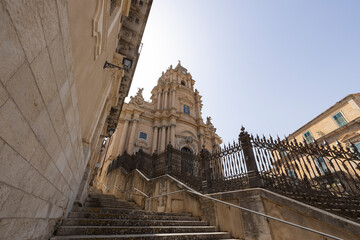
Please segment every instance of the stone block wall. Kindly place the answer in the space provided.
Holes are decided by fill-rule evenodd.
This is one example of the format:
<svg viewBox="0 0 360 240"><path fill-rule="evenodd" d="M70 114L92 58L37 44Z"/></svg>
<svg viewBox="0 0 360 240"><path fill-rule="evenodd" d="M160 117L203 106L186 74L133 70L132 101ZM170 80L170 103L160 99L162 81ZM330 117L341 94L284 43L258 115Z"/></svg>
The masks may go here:
<svg viewBox="0 0 360 240"><path fill-rule="evenodd" d="M47 239L57 219L65 215L75 198L86 164L82 153L81 134L79 123L76 88L73 76L73 68L67 8L66 0L51 1L43 0L2 0L0 4L0 107L0 233L1 239Z"/></svg>

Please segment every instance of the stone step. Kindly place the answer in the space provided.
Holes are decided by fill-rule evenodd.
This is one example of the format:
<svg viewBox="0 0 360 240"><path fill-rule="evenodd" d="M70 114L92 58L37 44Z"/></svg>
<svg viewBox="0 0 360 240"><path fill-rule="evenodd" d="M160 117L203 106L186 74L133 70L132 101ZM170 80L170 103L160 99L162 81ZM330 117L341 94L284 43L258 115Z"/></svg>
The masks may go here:
<svg viewBox="0 0 360 240"><path fill-rule="evenodd" d="M136 204L129 204L117 201L111 201L95 200L88 200L84 203L93 204L113 204L129 207L139 208L138 207Z"/></svg>
<svg viewBox="0 0 360 240"><path fill-rule="evenodd" d="M76 239L86 239L107 240L124 239L135 240L142 239L146 240L169 239L179 240L208 239L226 239L230 238L230 234L226 232L200 232L196 233L168 233L146 234L136 234L114 235L78 235L58 236L52 237L51 240L60 240L69 239L67 240Z"/></svg>
<svg viewBox="0 0 360 240"><path fill-rule="evenodd" d="M91 204L113 204L129 207L139 208L138 207L136 204L125 204L121 202L113 201L87 201L84 203Z"/></svg>
<svg viewBox="0 0 360 240"><path fill-rule="evenodd" d="M90 201L86 201L84 205L85 206L104 206L117 207L133 209L139 209L139 207L135 205L124 204L117 202L100 202Z"/></svg>
<svg viewBox="0 0 360 240"><path fill-rule="evenodd" d="M202 221L181 221L171 220L173 221L165 220L128 220L100 219L90 219L82 218L78 219L74 218L69 219L70 218L63 220L62 225L65 226L206 226L207 224L206 222Z"/></svg>
<svg viewBox="0 0 360 240"><path fill-rule="evenodd" d="M113 202L120 203L126 205L131 205L136 206L136 203L132 202L128 202L123 200L115 199L103 199L91 198L87 198L86 201L91 202Z"/></svg>
<svg viewBox="0 0 360 240"><path fill-rule="evenodd" d="M83 208L79 208L79 212L94 213L111 213L118 214L141 215L159 215L178 216L191 216L191 214L189 213L183 213L163 212L150 212L142 210L129 209L115 208L92 207L81 207Z"/></svg>
<svg viewBox="0 0 360 240"><path fill-rule="evenodd" d="M51 240L62 239L136 239L176 239L226 239L230 240L231 236L226 232L216 232L215 226L208 226L206 222L201 221L199 217L194 217L189 213L146 212L133 202L128 202L114 198L114 196L101 194L91 194L83 207L74 206L67 219L63 220L62 224L56 231L57 236L52 237Z"/></svg>
<svg viewBox="0 0 360 240"><path fill-rule="evenodd" d="M113 199L122 200L118 198L117 198L113 195L103 194L90 193L88 196L88 198L94 198L109 199Z"/></svg>
<svg viewBox="0 0 360 240"><path fill-rule="evenodd" d="M199 217L175 215L170 215L158 214L155 212L151 214L140 214L134 215L124 214L102 213L97 213L75 212L70 212L69 217L70 218L77 218L98 219L119 219L140 220L172 220L193 221L198 221Z"/></svg>
<svg viewBox="0 0 360 240"><path fill-rule="evenodd" d="M138 210L142 210L139 208L129 207L121 205L113 204L84 204L83 207L98 208L117 208L121 209Z"/></svg>
<svg viewBox="0 0 360 240"><path fill-rule="evenodd" d="M86 201L85 204L88 205L102 204L103 205L115 205L124 207L129 208L138 208L138 206L127 204L125 204L117 202L110 202L94 201Z"/></svg>
<svg viewBox="0 0 360 240"><path fill-rule="evenodd" d="M96 201L111 202L116 202L124 204L132 205L136 205L136 203L123 200L115 198L89 198L89 197L85 200L88 201Z"/></svg>
<svg viewBox="0 0 360 240"><path fill-rule="evenodd" d="M86 206L84 207L79 207L77 211L81 212L106 213L123 213L140 212L147 212L139 209L133 209L118 207L100 207Z"/></svg>
<svg viewBox="0 0 360 240"><path fill-rule="evenodd" d="M97 208L95 207L108 208L114 208L131 209L139 209L141 208L136 208L128 206L121 205L117 204L96 204L92 203L92 204L85 203L84 206L85 207L93 207Z"/></svg>
<svg viewBox="0 0 360 240"><path fill-rule="evenodd" d="M213 226L60 226L57 230L57 235L95 235L118 234L137 234L141 233L141 234L164 233L185 233L208 232L213 232L217 229Z"/></svg>

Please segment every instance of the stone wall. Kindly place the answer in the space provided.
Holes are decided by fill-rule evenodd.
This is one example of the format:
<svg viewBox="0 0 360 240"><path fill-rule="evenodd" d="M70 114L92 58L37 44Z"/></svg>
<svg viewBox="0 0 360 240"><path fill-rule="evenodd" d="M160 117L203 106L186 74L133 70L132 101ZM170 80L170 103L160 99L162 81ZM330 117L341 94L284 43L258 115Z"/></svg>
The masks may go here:
<svg viewBox="0 0 360 240"><path fill-rule="evenodd" d="M359 239L360 233L360 224L354 222L338 216L316 208L277 194L266 190L261 190L260 194L266 214L297 224L344 239ZM273 239L282 240L289 239L307 239L322 240L325 238L318 234L307 231L269 219L269 225ZM253 194L258 194L259 190L255 190Z"/></svg>
<svg viewBox="0 0 360 240"><path fill-rule="evenodd" d="M0 23L1 27L0 38L0 57L1 61L0 70L0 225L0 233L1 239L46 239L58 218L63 216L70 207L78 190L79 184L86 165L82 152L82 143L77 103L77 95L74 80L67 8L66 0L51 1L5 0L0 2Z"/></svg>
<svg viewBox="0 0 360 240"><path fill-rule="evenodd" d="M115 11L110 12L110 1L106 0L0 0L0 57L1 61L0 70L0 239L47 239L57 221L68 214L76 198L80 205L87 196L88 185L100 156L101 145L105 136L109 137L116 126L123 102L128 93L139 56L138 50L153 0L135 1L128 0L116 1ZM105 62L109 61L121 68L124 56L133 61L131 68L126 71L122 69L104 69ZM122 49L132 50L123 54ZM137 18L130 17L136 13Z"/></svg>

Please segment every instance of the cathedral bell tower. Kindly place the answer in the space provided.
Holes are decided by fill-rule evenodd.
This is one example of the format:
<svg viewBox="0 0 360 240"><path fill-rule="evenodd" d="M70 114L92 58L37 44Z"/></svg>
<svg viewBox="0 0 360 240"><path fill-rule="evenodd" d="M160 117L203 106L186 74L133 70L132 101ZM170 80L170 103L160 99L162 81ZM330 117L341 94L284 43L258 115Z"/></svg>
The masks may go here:
<svg viewBox="0 0 360 240"><path fill-rule="evenodd" d="M119 123L114 138L111 155L114 157L125 152L130 154L136 152L141 148L146 152L151 154L155 152L160 153L164 151L167 145L171 143L173 147L196 154L204 147L211 152L216 151L221 143L221 139L216 133L216 129L211 122L210 116L204 124L201 114L202 104L201 96L198 91L194 88L195 81L187 69L183 67L180 61L174 69L171 65L164 74L163 72L156 85L152 90L151 102L145 101L142 95L143 89L139 89L138 93L132 97L129 103L125 103L121 114Z"/></svg>

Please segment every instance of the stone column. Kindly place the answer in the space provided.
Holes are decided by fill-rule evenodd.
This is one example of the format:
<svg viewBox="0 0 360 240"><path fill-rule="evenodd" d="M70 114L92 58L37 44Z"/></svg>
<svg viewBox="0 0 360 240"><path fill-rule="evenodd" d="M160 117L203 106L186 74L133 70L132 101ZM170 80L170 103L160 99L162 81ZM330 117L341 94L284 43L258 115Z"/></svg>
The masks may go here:
<svg viewBox="0 0 360 240"><path fill-rule="evenodd" d="M164 91L164 109L167 109L168 107L168 91L166 91L168 90Z"/></svg>
<svg viewBox="0 0 360 240"><path fill-rule="evenodd" d="M176 125L172 124L170 130L170 134L171 138L170 136L171 142L173 147L175 147L175 126Z"/></svg>
<svg viewBox="0 0 360 240"><path fill-rule="evenodd" d="M165 104L165 91L162 92L161 103L161 110L164 110Z"/></svg>
<svg viewBox="0 0 360 240"><path fill-rule="evenodd" d="M137 124L139 120L137 119L133 119L133 123L132 125L131 132L129 140L129 144L127 150L128 153L131 154L132 154L132 152L134 148L134 146L136 135Z"/></svg>
<svg viewBox="0 0 360 240"><path fill-rule="evenodd" d="M201 150L202 149L204 144L205 144L205 138L204 140L205 135L204 133L204 129L200 127L198 130L199 143L201 145L199 146Z"/></svg>
<svg viewBox="0 0 360 240"><path fill-rule="evenodd" d="M161 143L160 152L164 152L165 151L166 143L165 144L166 136L166 126L164 126L162 127L161 138Z"/></svg>
<svg viewBox="0 0 360 240"><path fill-rule="evenodd" d="M125 122L121 136L121 138L119 146L119 154L122 155L125 149L125 144L127 137L129 122L130 120L129 119L125 119Z"/></svg>
<svg viewBox="0 0 360 240"><path fill-rule="evenodd" d="M161 104L161 92L159 91L157 95L158 95L157 100L157 110L160 110Z"/></svg>
<svg viewBox="0 0 360 240"><path fill-rule="evenodd" d="M199 135L200 141L200 149L202 149L204 144L204 135L202 134Z"/></svg>
<svg viewBox="0 0 360 240"><path fill-rule="evenodd" d="M170 137L171 137L170 132L170 127L171 126L167 127L166 142L166 147L168 145L171 140Z"/></svg>
<svg viewBox="0 0 360 240"><path fill-rule="evenodd" d="M112 136L113 141L112 139L113 144L112 142L111 146L112 147L111 151L109 147L109 150L111 153L110 157L113 156L116 158L116 157L119 153L119 147L122 135L122 132L120 135L119 130L119 124L115 131L113 135Z"/></svg>
<svg viewBox="0 0 360 240"><path fill-rule="evenodd" d="M199 99L197 99L196 102L197 118L201 118L201 103Z"/></svg>
<svg viewBox="0 0 360 240"><path fill-rule="evenodd" d="M161 149L161 143L162 129L161 127L158 127L158 134L157 149L157 153L160 153Z"/></svg>
<svg viewBox="0 0 360 240"><path fill-rule="evenodd" d="M153 131L153 135L152 146L151 155L156 149L157 151L157 147L158 131L158 127L156 126L154 126Z"/></svg>
<svg viewBox="0 0 360 240"><path fill-rule="evenodd" d="M172 107L175 108L176 107L175 104L175 89L173 89L172 92Z"/></svg>

